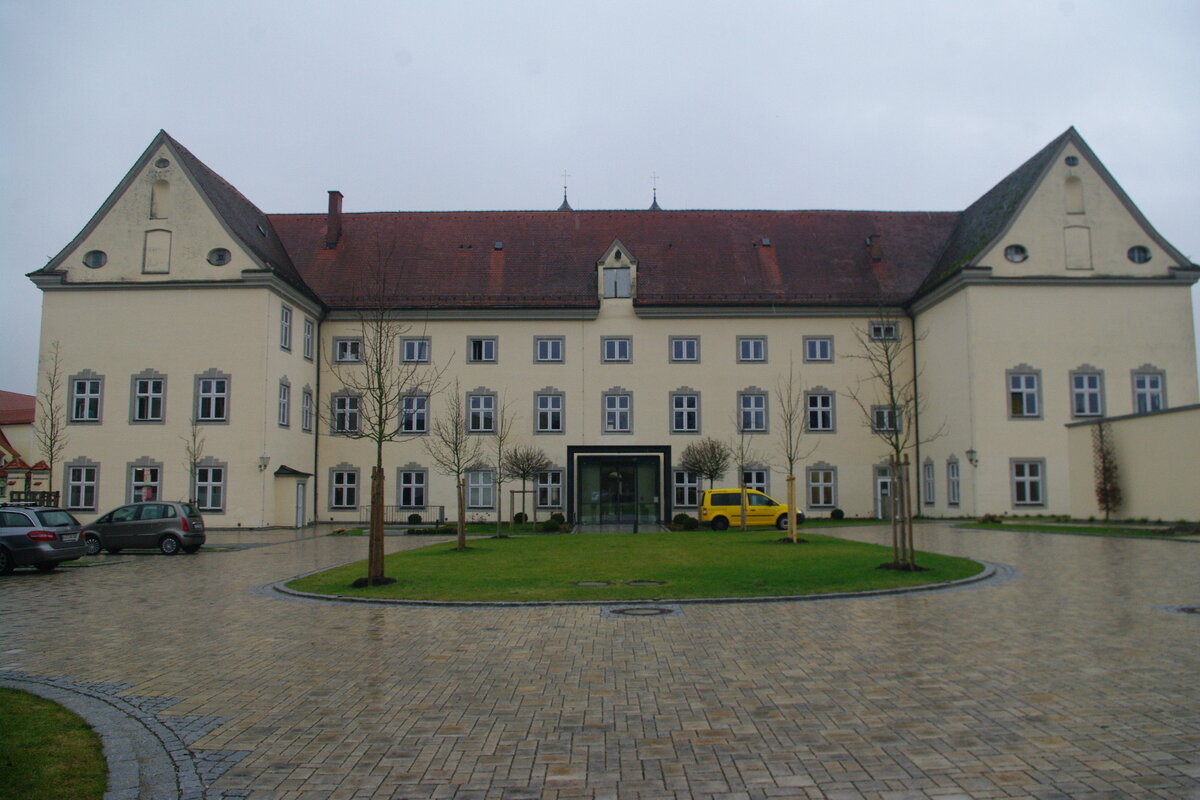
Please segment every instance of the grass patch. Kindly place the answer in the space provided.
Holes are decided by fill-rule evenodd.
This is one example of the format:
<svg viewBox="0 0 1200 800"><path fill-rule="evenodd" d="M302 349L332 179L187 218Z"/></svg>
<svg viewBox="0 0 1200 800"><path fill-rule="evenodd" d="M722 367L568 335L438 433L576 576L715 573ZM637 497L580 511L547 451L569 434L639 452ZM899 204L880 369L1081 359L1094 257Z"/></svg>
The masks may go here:
<svg viewBox="0 0 1200 800"><path fill-rule="evenodd" d="M1134 528L1109 525L1075 525L1048 523L966 523L955 526L959 528L982 530L999 530L1050 533L1081 534L1100 536L1156 538L1189 535L1186 531L1178 533L1167 527L1158 528L1142 527Z"/></svg>
<svg viewBox="0 0 1200 800"><path fill-rule="evenodd" d="M365 562L347 565L287 583L290 588L329 595L428 600L484 601L631 600L805 595L915 586L964 578L982 571L976 561L920 552L917 562L929 571L912 573L876 569L891 558L891 548L843 540L805 532L806 545L780 541L781 532L772 529L749 532L697 532L518 537L510 539L471 539L467 551L455 551L452 544L444 543L386 556L384 572L398 582L387 586L352 589L350 583L365 574ZM628 581L663 581L655 586L627 586ZM575 586L579 582L608 581L608 586Z"/></svg>
<svg viewBox="0 0 1200 800"><path fill-rule="evenodd" d="M52 800L69 797L78 800L98 800L104 796L107 780L107 767L98 735L78 716L54 702L22 691L0 688L0 800Z"/></svg>

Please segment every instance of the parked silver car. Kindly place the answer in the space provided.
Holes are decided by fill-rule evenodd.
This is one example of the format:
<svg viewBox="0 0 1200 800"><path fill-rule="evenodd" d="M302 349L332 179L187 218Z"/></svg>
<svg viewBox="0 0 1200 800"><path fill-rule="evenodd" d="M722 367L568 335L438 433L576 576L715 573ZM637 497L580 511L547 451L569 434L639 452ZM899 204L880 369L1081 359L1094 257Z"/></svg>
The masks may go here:
<svg viewBox="0 0 1200 800"><path fill-rule="evenodd" d="M80 523L69 513L61 509L43 506L0 505L0 574L9 574L16 566L33 566L42 571L51 571L60 563L80 558L85 552Z"/></svg>
<svg viewBox="0 0 1200 800"><path fill-rule="evenodd" d="M110 553L118 553L124 548L156 548L166 555L173 555L181 551L194 554L206 541L204 521L199 511L191 503L170 501L151 501L128 504L108 512L84 527L83 536L88 555L98 554L102 548Z"/></svg>

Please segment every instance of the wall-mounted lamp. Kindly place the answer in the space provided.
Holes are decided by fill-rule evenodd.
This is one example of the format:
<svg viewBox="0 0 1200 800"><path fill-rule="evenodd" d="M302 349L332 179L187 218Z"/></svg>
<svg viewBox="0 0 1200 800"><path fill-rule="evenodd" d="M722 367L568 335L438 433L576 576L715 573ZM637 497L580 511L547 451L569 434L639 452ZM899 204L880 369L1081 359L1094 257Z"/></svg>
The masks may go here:
<svg viewBox="0 0 1200 800"><path fill-rule="evenodd" d="M260 472L266 471L270 461L270 456L264 453L263 455L259 456L258 461L258 468Z"/></svg>
<svg viewBox="0 0 1200 800"><path fill-rule="evenodd" d="M972 467L976 467L978 463L977 451L973 448L965 450L965 455L968 461Z"/></svg>

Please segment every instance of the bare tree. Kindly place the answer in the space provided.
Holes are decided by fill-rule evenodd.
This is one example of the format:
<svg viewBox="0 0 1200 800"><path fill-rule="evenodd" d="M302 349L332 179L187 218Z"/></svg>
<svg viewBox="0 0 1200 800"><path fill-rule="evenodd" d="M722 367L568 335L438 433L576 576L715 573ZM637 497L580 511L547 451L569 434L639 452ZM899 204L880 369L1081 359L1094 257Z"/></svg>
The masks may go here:
<svg viewBox="0 0 1200 800"><path fill-rule="evenodd" d="M34 435L49 468L48 491L53 492L54 474L55 465L61 458L69 438L67 434L65 406L66 393L65 380L62 373L60 341L56 340L50 344L49 352L44 359L45 367L43 386L37 402L38 410L34 427Z"/></svg>
<svg viewBox="0 0 1200 800"><path fill-rule="evenodd" d="M506 477L521 480L522 488L522 512L525 507L524 502L527 482L536 479L540 473L549 468L550 460L542 449L531 445L517 445L506 452L501 463L501 468ZM537 502L534 506L533 523L537 523Z"/></svg>
<svg viewBox="0 0 1200 800"><path fill-rule="evenodd" d="M189 475L189 500L193 503L197 501L197 477L198 465L203 455L206 438L200 434L201 429L194 415L190 424L189 435L179 437L184 444L185 454L185 465Z"/></svg>
<svg viewBox="0 0 1200 800"><path fill-rule="evenodd" d="M494 422L494 428L492 438L495 454L495 485L497 510L496 515L496 538L503 538L502 525L504 517L502 511L503 503L502 487L506 477L504 466L505 458L508 452L507 445L512 436L515 419L515 413L509 406L505 395L498 399Z"/></svg>
<svg viewBox="0 0 1200 800"><path fill-rule="evenodd" d="M746 430L739 419L738 424L738 435L734 437L729 446L732 461L737 473L741 499L741 519L740 530L744 531L748 530L748 497L746 481L746 473L750 468L758 463L758 456L753 445L752 434Z"/></svg>
<svg viewBox="0 0 1200 800"><path fill-rule="evenodd" d="M374 444L375 456L372 474L367 576L364 585L378 585L395 582L384 575L384 491L383 444L412 438L419 433L406 426L403 403L406 397L427 396L436 389L441 372L429 362L427 352L420 358L401 358L401 338L411 331L411 326L397 318L392 309L400 284L401 270L395 259L396 245L394 241L390 246L379 248L369 269L365 293L358 298L358 335L335 346L347 348L345 352L326 353L326 364L344 389L335 396L344 404L342 408L329 407L327 415L338 434L357 439L368 439Z"/></svg>
<svg viewBox="0 0 1200 800"><path fill-rule="evenodd" d="M900 315L881 309L865 328L854 329L860 349L846 356L863 362L864 372L856 387L847 393L861 411L864 424L873 435L886 445L892 478L891 505L893 552L892 569L917 570L913 548L911 503L909 498L908 459L907 450L932 441L944 434L944 425L929 434L920 434L917 425L925 403L918 390L919 371L915 361L915 344L925 338L924 334L905 337Z"/></svg>
<svg viewBox="0 0 1200 800"><path fill-rule="evenodd" d="M457 514L457 550L466 550L465 483L466 473L477 465L482 455L482 439L468 431L465 404L459 383L456 379L451 393L444 404L444 411L431 422L429 436L422 440L425 448L441 473L453 478L456 486Z"/></svg>
<svg viewBox="0 0 1200 800"><path fill-rule="evenodd" d="M779 378L776 384L778 444L787 470L787 503L789 510L789 536L793 543L798 543L795 465L815 451L816 445L806 448L804 443L806 407L803 386L795 371L794 364L789 358L789 370L786 380Z"/></svg>
<svg viewBox="0 0 1200 800"><path fill-rule="evenodd" d="M1119 508L1122 502L1122 495L1118 473L1118 469L1110 424L1101 422L1094 425L1092 433L1095 489L1095 493L1098 505L1105 512L1105 522L1109 521L1111 514Z"/></svg>
<svg viewBox="0 0 1200 800"><path fill-rule="evenodd" d="M714 481L723 477L729 469L732 453L729 445L722 441L707 437L687 445L681 453L678 463L680 469L697 474L709 482L709 490L713 488Z"/></svg>

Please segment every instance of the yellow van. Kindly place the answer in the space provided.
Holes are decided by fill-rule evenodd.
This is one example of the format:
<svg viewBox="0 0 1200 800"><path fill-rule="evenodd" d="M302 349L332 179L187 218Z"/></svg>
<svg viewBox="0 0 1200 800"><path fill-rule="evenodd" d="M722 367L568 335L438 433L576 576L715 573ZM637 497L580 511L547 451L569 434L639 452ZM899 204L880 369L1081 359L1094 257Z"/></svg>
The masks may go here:
<svg viewBox="0 0 1200 800"><path fill-rule="evenodd" d="M700 509L700 522L709 524L713 530L727 530L731 524L740 527L742 516L742 489L725 489L705 490L702 495ZM747 526L763 526L774 525L781 530L787 530L788 505L779 503L761 491L746 489ZM805 522L803 510L795 509L797 524Z"/></svg>

